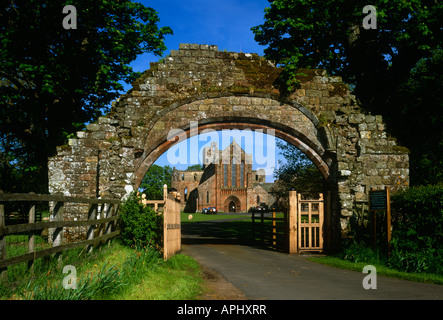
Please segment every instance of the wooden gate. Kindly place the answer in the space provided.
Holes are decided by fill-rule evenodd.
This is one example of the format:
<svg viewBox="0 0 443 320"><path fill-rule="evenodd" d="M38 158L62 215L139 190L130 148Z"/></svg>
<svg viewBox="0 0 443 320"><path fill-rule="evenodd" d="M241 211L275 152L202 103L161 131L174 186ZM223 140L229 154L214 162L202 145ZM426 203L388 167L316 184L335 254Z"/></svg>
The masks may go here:
<svg viewBox="0 0 443 320"><path fill-rule="evenodd" d="M308 195L298 194L298 215L297 219L298 223L298 251L323 251L323 231L324 209L324 203L323 194L320 192L318 199L313 199Z"/></svg>
<svg viewBox="0 0 443 320"><path fill-rule="evenodd" d="M168 195L165 191L164 195L165 201L164 210L163 243L163 255L164 259L167 259L174 255L181 250L181 230L180 207L180 196L175 192Z"/></svg>
<svg viewBox="0 0 443 320"><path fill-rule="evenodd" d="M314 199L310 195L304 194L299 194L295 191L289 191L289 219L288 223L289 237L289 253L299 253L302 251L323 251L324 241L323 242L324 208L324 198L322 193L318 194L318 198Z"/></svg>
<svg viewBox="0 0 443 320"><path fill-rule="evenodd" d="M252 241L263 247L269 248L277 251L288 252L288 231L287 224L288 226L287 209L286 211L277 213L273 211L265 213L264 211L251 211L251 221Z"/></svg>

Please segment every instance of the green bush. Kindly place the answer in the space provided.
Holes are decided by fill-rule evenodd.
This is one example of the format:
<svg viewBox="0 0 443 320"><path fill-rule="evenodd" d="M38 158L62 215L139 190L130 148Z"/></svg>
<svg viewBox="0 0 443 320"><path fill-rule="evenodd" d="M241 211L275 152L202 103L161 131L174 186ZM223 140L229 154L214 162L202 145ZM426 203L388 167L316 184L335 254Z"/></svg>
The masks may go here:
<svg viewBox="0 0 443 320"><path fill-rule="evenodd" d="M363 243L352 242L342 251L341 256L342 260L347 260L355 263L364 262L370 264L384 264L385 262L383 256L378 249L373 249Z"/></svg>
<svg viewBox="0 0 443 320"><path fill-rule="evenodd" d="M443 212L442 208L443 200L443 184L433 185L412 187L407 190L398 193L392 196L392 224L393 228L392 239L392 251L390 261L390 266L409 272L426 272L443 274L443 269L442 265L443 257Z"/></svg>
<svg viewBox="0 0 443 320"><path fill-rule="evenodd" d="M130 246L143 246L147 245L157 247L161 245L162 224L163 216L158 214L149 208L144 206L141 202L141 198L134 193L133 192L122 206L118 223L120 231L120 236L123 243Z"/></svg>
<svg viewBox="0 0 443 320"><path fill-rule="evenodd" d="M349 238L344 240L342 244L343 248L340 254L341 258L355 262L380 263L401 271L423 273L443 274L443 212L442 208L443 200L443 184L412 187L391 196L392 219L392 235L389 249L386 245L386 214L382 212L377 213L377 244L376 249L370 248L370 220L367 207L360 207L355 210L350 222L350 229ZM388 257L388 248L390 253Z"/></svg>

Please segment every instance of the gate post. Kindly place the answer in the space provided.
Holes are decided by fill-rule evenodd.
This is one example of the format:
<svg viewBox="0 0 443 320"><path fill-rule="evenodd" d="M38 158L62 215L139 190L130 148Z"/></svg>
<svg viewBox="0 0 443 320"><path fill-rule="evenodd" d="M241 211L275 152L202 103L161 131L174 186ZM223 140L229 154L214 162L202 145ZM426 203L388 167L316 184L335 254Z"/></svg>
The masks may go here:
<svg viewBox="0 0 443 320"><path fill-rule="evenodd" d="M0 206L0 260L5 259L6 259L6 236L4 235L5 223L5 208L3 203L1 203ZM7 267L3 267L5 268L0 268L0 281L4 280L5 282L8 278L7 273ZM1 191L0 189L0 193L3 193L2 189Z"/></svg>
<svg viewBox="0 0 443 320"><path fill-rule="evenodd" d="M295 191L289 191L289 222L288 220L289 228L289 254L298 253L298 244L297 239L298 241L297 230L297 192Z"/></svg>

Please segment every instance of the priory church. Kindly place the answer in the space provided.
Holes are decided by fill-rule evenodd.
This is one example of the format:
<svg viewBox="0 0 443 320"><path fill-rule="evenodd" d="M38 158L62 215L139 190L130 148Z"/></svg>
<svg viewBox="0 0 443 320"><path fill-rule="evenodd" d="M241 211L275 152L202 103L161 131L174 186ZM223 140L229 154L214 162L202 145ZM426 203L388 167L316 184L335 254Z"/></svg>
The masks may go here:
<svg viewBox="0 0 443 320"><path fill-rule="evenodd" d="M252 170L252 155L247 153L233 140L231 144L223 150L219 150L216 143L212 141L211 146L203 148L203 170L178 170L174 168L172 177L171 186L179 192L181 196L181 211L193 213L196 212L201 212L203 208L214 207L220 212L247 212L249 208L264 205L271 207L275 200L269 192L274 183L266 183L265 169Z"/></svg>

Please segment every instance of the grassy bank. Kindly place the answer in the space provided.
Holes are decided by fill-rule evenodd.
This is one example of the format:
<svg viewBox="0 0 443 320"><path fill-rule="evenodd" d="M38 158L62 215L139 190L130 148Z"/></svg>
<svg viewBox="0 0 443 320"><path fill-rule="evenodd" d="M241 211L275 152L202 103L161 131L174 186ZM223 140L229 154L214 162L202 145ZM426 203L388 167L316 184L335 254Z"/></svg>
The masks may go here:
<svg viewBox="0 0 443 320"><path fill-rule="evenodd" d="M131 279L131 283L119 292L106 297L107 299L128 300L195 300L203 291L203 282L198 264L191 257L179 254L172 257L167 261L162 261L153 267L147 268L140 274L133 279Z"/></svg>
<svg viewBox="0 0 443 320"><path fill-rule="evenodd" d="M179 254L165 262L155 250L145 248L136 249L121 245L117 240L111 246L102 248L89 255L72 251L64 257L61 268L54 267L52 262L46 270L41 269L35 276L22 275L21 279L7 284L0 284L0 299L29 300L99 300L115 299L124 300L128 299L159 300L169 299L173 300L196 299L203 291L203 282L198 265L192 258ZM73 265L76 270L76 280L77 290L65 289L62 280L72 273L63 274L63 267L67 265Z"/></svg>
<svg viewBox="0 0 443 320"><path fill-rule="evenodd" d="M417 282L439 284L443 284L443 276L437 274L421 273L413 273L396 270L380 263L372 261L361 261L357 262L345 260L340 257L334 256L326 256L322 257L311 257L307 260L338 268L362 272L363 268L367 265L373 265L376 269L377 275L400 279L404 280L408 280Z"/></svg>

